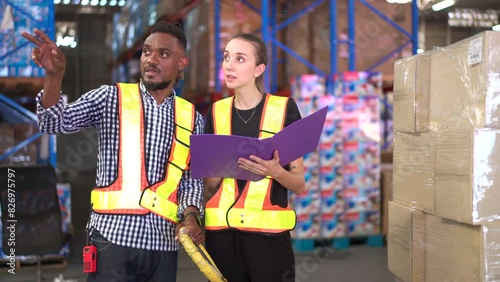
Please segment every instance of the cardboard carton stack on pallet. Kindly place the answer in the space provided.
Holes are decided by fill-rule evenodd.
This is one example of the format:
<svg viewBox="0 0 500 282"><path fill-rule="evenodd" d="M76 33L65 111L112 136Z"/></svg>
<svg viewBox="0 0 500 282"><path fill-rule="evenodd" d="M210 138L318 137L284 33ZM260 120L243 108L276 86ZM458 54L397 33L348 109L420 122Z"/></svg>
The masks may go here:
<svg viewBox="0 0 500 282"><path fill-rule="evenodd" d="M393 201L389 203L389 228L388 245L389 269L403 281L498 281L500 274L498 266L500 253L500 140L500 32L486 31L446 47L440 48L398 61L395 65L394 94L394 121L395 137L394 144Z"/></svg>

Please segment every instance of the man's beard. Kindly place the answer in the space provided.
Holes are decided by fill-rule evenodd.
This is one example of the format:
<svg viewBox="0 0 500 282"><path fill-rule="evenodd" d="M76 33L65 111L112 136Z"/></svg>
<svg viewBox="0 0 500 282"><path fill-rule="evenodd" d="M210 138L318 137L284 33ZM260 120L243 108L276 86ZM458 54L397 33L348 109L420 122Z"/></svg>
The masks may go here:
<svg viewBox="0 0 500 282"><path fill-rule="evenodd" d="M172 80L168 81L158 82L159 83L153 82L148 82L143 79L142 81L145 87L148 91L151 91L162 90L167 88L172 84Z"/></svg>

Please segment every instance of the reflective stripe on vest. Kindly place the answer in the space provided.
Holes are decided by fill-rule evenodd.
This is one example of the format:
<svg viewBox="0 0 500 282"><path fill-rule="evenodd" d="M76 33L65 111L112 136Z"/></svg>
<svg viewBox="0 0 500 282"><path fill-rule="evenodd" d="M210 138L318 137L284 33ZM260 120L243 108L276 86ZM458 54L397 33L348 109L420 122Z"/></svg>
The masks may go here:
<svg viewBox="0 0 500 282"><path fill-rule="evenodd" d="M208 201L205 211L205 225L207 230L219 230L233 228L244 231L272 233L277 233L293 229L296 223L296 215L294 210L271 204L270 197L273 180L268 177L256 182L249 181L239 196L236 179L224 178L216 194ZM260 126L259 138L266 138L272 136L283 128L285 121L288 98L271 95L267 94L265 100ZM233 96L214 103L213 110L214 134L231 135L231 123Z"/></svg>
<svg viewBox="0 0 500 282"><path fill-rule="evenodd" d="M177 223L179 219L177 215L178 207L178 201L177 197L178 187L183 174L188 167L190 160L190 136L194 130L195 109L193 105L187 101L179 97L175 97L175 133L172 143L172 147L166 170L166 176L165 180L146 189L143 194L140 201L140 205L159 215L164 217L173 222Z"/></svg>
<svg viewBox="0 0 500 282"><path fill-rule="evenodd" d="M120 131L117 179L109 186L95 188L91 194L91 201L93 210L100 213L123 214L145 214L151 211L175 222L177 221L177 188L183 173L189 162L189 136L193 130L195 113L193 105L181 98L175 97L174 103L175 129L169 161L166 167L166 175L165 180L146 189L148 185L146 176L144 150L144 116L141 96L138 84L129 84L119 83L118 88L118 99ZM155 205L155 201L163 203Z"/></svg>

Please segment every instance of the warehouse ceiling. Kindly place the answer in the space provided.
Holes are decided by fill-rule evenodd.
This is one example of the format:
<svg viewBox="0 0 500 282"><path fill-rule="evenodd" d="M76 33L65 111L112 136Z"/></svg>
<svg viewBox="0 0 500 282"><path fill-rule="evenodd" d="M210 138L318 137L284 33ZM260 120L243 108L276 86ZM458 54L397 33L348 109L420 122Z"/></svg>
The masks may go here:
<svg viewBox="0 0 500 282"><path fill-rule="evenodd" d="M490 9L496 10L500 10L500 0L460 0L451 8L455 7L456 8L469 8L485 10Z"/></svg>
<svg viewBox="0 0 500 282"><path fill-rule="evenodd" d="M455 4L450 7L440 11L434 11L430 8L422 11L420 11L420 15L426 20L433 21L447 21L450 13L454 13L456 15L464 14L466 12L471 16L478 18L479 17L486 17L487 15L492 13L498 15L500 18L500 0L458 0ZM497 19L493 20L497 22Z"/></svg>

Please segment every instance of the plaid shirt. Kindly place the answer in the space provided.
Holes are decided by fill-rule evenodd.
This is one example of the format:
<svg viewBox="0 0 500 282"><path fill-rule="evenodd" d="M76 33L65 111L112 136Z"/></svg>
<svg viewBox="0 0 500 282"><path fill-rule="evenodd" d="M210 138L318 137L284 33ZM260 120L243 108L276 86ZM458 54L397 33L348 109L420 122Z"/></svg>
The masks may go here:
<svg viewBox="0 0 500 282"><path fill-rule="evenodd" d="M36 96L38 121L40 131L50 134L69 134L77 132L85 128L97 127L99 138L96 186L108 186L116 179L119 137L117 96L118 92L116 85L104 85L99 88L89 91L73 103L65 104L61 97L58 104L46 109L41 106L41 98L43 90ZM99 214L92 212L88 226L90 230L96 229L112 243L123 246L141 249L165 251L173 251L178 249L178 244L174 239L175 225L161 217L152 213L141 216L135 215L123 215ZM145 116L145 146L146 170L149 184L153 184L164 179L166 166L172 142L174 123L174 101L173 96L168 97L159 106L141 82L140 86ZM186 207L192 205L197 207L202 212L203 183L201 178L191 178L189 169L184 174L179 185L178 194L179 207L178 214L180 218ZM203 118L197 111L196 116L194 134L200 134L203 130Z"/></svg>

